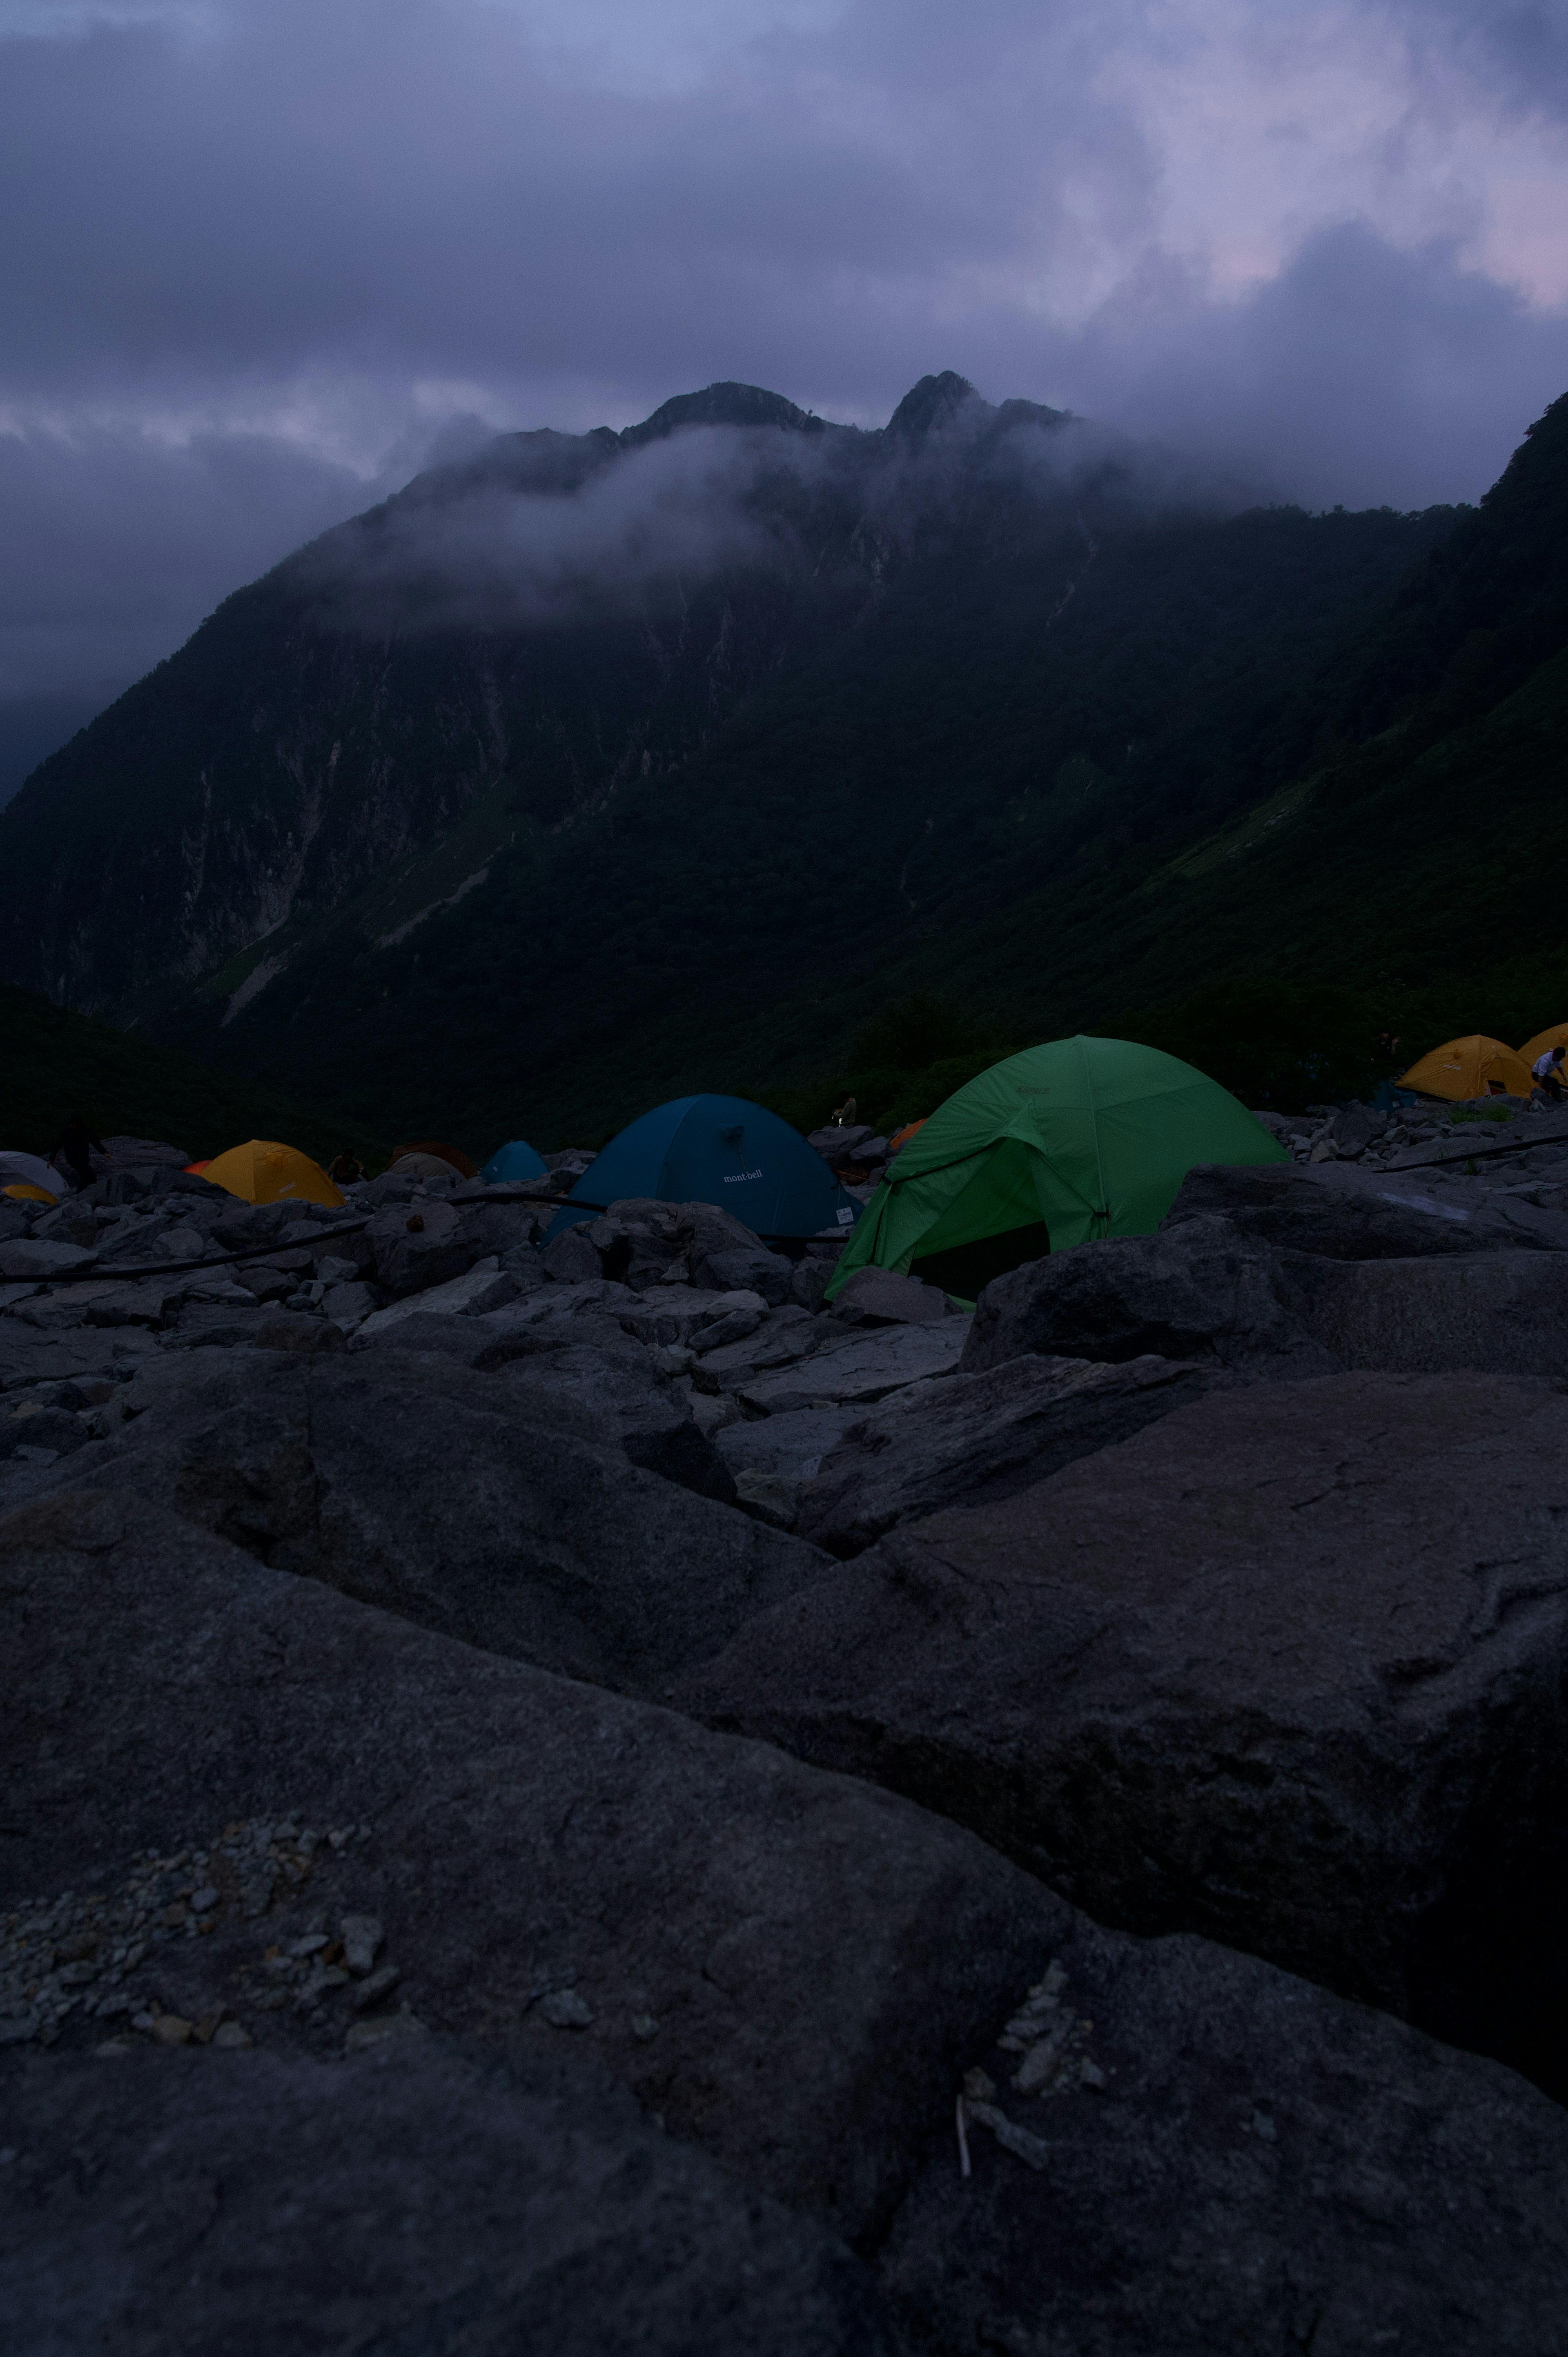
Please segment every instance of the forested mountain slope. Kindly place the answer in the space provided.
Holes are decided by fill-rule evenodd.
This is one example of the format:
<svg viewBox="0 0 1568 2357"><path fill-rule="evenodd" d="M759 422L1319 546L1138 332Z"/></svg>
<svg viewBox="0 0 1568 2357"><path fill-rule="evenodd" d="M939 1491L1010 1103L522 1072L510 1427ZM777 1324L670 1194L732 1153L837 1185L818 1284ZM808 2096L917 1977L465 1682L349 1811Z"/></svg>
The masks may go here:
<svg viewBox="0 0 1568 2357"><path fill-rule="evenodd" d="M756 1089L833 1065L846 1030L886 998L917 987L986 1007L1023 1034L1092 1027L1217 974L1277 971L1403 988L1552 949L1547 895L1520 889L1537 843L1555 842L1565 421L1558 405L1476 514L1223 512L1060 414L1014 402L993 410L952 377L922 381L879 435L831 426L750 387L710 387L621 436L506 436L466 467L438 471L228 601L188 645L39 771L0 823L0 891L12 977L386 1126L476 1135L597 1133L660 1096L696 1084Z"/></svg>

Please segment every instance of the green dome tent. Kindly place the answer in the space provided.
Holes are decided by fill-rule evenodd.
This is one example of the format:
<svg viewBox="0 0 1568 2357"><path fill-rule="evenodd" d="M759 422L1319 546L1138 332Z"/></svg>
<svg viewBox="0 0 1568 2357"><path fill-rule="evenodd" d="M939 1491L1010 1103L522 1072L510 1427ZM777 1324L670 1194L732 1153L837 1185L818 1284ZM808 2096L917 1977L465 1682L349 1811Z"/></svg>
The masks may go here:
<svg viewBox="0 0 1568 2357"><path fill-rule="evenodd" d="M910 1272L971 1299L989 1279L1029 1259L1092 1239L1153 1232L1168 1210L1187 1171L1197 1164L1265 1164L1288 1158L1283 1148L1234 1097L1200 1071L1157 1049L1122 1040L1080 1036L1033 1048L1001 1061L950 1097L895 1159L839 1263L829 1295L863 1265Z"/></svg>

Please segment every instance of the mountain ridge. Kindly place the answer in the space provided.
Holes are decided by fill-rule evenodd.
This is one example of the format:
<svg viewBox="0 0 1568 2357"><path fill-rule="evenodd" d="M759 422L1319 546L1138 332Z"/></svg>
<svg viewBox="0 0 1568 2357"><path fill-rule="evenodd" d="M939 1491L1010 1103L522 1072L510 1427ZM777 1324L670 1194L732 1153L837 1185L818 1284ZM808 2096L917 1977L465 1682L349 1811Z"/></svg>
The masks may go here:
<svg viewBox="0 0 1568 2357"><path fill-rule="evenodd" d="M15 979L84 997L170 1043L390 1126L595 1132L685 1086L746 1086L833 1069L846 1034L888 996L932 989L992 1011L1010 1034L1092 1028L1223 973L1289 972L1411 996L1435 970L1457 882L1477 974L1551 952L1466 831L1466 779L1555 842L1560 813L1537 751L1567 617L1556 532L1568 509L1567 404L1554 404L1478 511L1354 514L1204 508L1065 413L983 399L950 371L911 388L899 432L834 426L760 389L720 384L665 404L630 435L507 436L339 531L342 546L396 546L403 514L462 521L463 594L494 560L496 519L610 516L607 580L534 610L447 612L451 584L423 542L394 587L416 619L379 633L332 620L307 550L232 600L141 688L90 759L54 758L0 825L13 911L55 943ZM659 571L670 500L679 527L721 512L728 542ZM146 953L172 887L137 866L150 823L180 886L178 937ZM244 922L203 927L202 877L240 875L252 895ZM123 857L91 843L91 813L141 782ZM72 964L77 908L94 895L118 931ZM1412 844L1399 795L1447 814ZM622 532L628 486L649 492Z"/></svg>

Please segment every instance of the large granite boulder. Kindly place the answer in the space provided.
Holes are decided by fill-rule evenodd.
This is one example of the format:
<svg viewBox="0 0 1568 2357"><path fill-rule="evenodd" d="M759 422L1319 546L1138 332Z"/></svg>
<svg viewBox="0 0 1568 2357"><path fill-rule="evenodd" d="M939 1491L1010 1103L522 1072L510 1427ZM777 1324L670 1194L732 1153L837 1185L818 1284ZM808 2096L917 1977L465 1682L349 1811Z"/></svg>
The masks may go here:
<svg viewBox="0 0 1568 2357"><path fill-rule="evenodd" d="M776 2196L850 2237L879 2267L913 2348L1277 2353L1409 2344L1434 2357L1548 2350L1563 2305L1568 2117L1516 2078L1203 1941L1112 1938L961 1832L896 1799L673 1717L458 1646L241 1556L135 1501L101 1495L53 1499L0 1524L0 1628L13 1697L0 1727L9 1836L0 1852L0 1972L15 1964L36 2018L6 2024L0 2253L7 2322L45 2316L48 2347L202 2348L304 2317L323 2348L568 2349L879 2351L883 2328L864 2280L834 2246L756 2196ZM638 2123L603 2085L607 2073L728 2179Z"/></svg>
<svg viewBox="0 0 1568 2357"><path fill-rule="evenodd" d="M1076 1460L1128 1437L1146 1424L1235 1380L1221 1371L1148 1356L1115 1366L1026 1355L983 1372L919 1382L895 1394L845 1431L823 1458L798 1501L796 1531L837 1556L854 1556L898 1523L955 1504L980 1504L1007 1498ZM740 1432L767 1434L773 1418Z"/></svg>
<svg viewBox="0 0 1568 2357"><path fill-rule="evenodd" d="M1463 1251L1443 1247L1411 1257L1387 1257L1383 1246L1411 1239L1399 1220L1383 1234L1348 1190L1323 1191L1327 1211L1309 1218L1283 1191L1258 1215L1270 1227L1315 1232L1325 1251L1304 1252L1270 1243L1229 1215L1197 1208L1150 1236L1095 1242L1062 1251L995 1279L982 1292L961 1361L963 1372L980 1372L1028 1352L1119 1362L1146 1353L1214 1363L1254 1379L1295 1380L1349 1368L1435 1374L1469 1369L1556 1376L1568 1375L1568 1253L1518 1245L1519 1237L1495 1227ZM1369 1259L1347 1257L1350 1246L1364 1241L1373 1249ZM1275 1176L1267 1170L1241 1174L1256 1181Z"/></svg>
<svg viewBox="0 0 1568 2357"><path fill-rule="evenodd" d="M50 2057L5 2074L4 2104L12 2150L0 2175L0 2298L10 2357L90 2350L103 2357L203 2357L227 2351L535 2352L540 2357L601 2357L611 2350L674 2357L740 2349L768 2357L879 2357L891 2347L875 2287L866 2269L820 2227L757 2194L641 2119L629 2097L591 2067L535 2054L475 2058L425 2037L334 2063L279 2053L155 2052L108 2059Z"/></svg>
<svg viewBox="0 0 1568 2357"><path fill-rule="evenodd" d="M1305 1334L1345 1368L1434 1374L1465 1370L1559 1378L1568 1376L1568 1256L1532 1250L1494 1250L1466 1254L1352 1264L1293 1254L1281 1255L1280 1287Z"/></svg>
<svg viewBox="0 0 1568 2357"><path fill-rule="evenodd" d="M1305 1332L1282 1290L1279 1255L1265 1243L1250 1241L1223 1215L1194 1215L1154 1235L1100 1241L1063 1250L1009 1272L987 1284L979 1298L961 1363L964 1372L979 1372L1026 1353L1079 1357L1113 1364L1153 1353L1175 1360L1212 1361L1253 1375L1304 1377L1333 1372L1337 1361Z"/></svg>
<svg viewBox="0 0 1568 2357"><path fill-rule="evenodd" d="M682 1706L842 1770L876 1780L975 1828L1102 1920L1146 1932L1199 1930L1568 2086L1568 2041L1559 1994L1568 1934L1568 1399L1556 1384L1473 1374L1428 1379L1348 1375L1212 1395L999 1504L899 1525L869 1552L746 1626L718 1658L679 1683Z"/></svg>
<svg viewBox="0 0 1568 2357"><path fill-rule="evenodd" d="M613 1365L574 1366L554 1387L471 1372L447 1360L384 1347L339 1359L234 1351L161 1362L125 1394L132 1419L34 1479L130 1491L158 1502L259 1556L485 1649L632 1691L657 1686L676 1669L717 1649L750 1612L781 1600L819 1571L817 1551L629 1461L628 1448L671 1462L691 1419L682 1404L618 1395ZM690 1428L688 1473L725 1491L729 1479L695 1426Z"/></svg>
<svg viewBox="0 0 1568 2357"><path fill-rule="evenodd" d="M101 1492L38 1501L0 1523L0 1635L10 1697L0 1727L7 1838L0 1849L0 1918L36 1896L41 1937L85 1963L59 1993L59 2050L142 2021L210 2027L226 2009L256 2043L327 2056L380 2027L583 2050L628 2085L648 2110L751 2183L864 2238L886 2222L965 2061L1072 1920L1064 1903L966 1833L901 1801L650 1707L462 1645L258 1562L134 1498ZM66 1894L102 1897L111 1917L127 1886L140 1895L136 1955L69 1941Z"/></svg>
<svg viewBox="0 0 1568 2357"><path fill-rule="evenodd" d="M1015 2035L973 2060L964 2103L967 2176L949 2119L879 2257L884 2287L913 2357L989 2352L1058 2357L1348 2357L1395 2350L1433 2357L1545 2357L1568 2337L1568 2115L1501 2066L1466 2056L1268 1966L1187 1937L1136 1943L1084 1927L1020 1999Z"/></svg>

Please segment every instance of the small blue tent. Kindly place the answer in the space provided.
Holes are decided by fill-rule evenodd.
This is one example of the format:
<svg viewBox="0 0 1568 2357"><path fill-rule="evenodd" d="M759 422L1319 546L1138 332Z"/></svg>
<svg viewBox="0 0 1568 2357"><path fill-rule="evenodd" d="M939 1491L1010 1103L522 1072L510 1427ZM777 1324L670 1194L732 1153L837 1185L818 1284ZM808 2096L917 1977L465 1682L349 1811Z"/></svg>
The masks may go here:
<svg viewBox="0 0 1568 2357"><path fill-rule="evenodd" d="M551 1226L550 1235L590 1219L613 1201L634 1198L711 1202L731 1212L756 1233L769 1238L806 1238L830 1229L848 1233L860 1208L843 1189L819 1155L783 1120L756 1103L729 1096L700 1095L671 1101L630 1124L608 1144L577 1181Z"/></svg>
<svg viewBox="0 0 1568 2357"><path fill-rule="evenodd" d="M549 1175L541 1156L524 1140L515 1140L500 1146L483 1167L479 1175L486 1184L517 1184L546 1178Z"/></svg>

